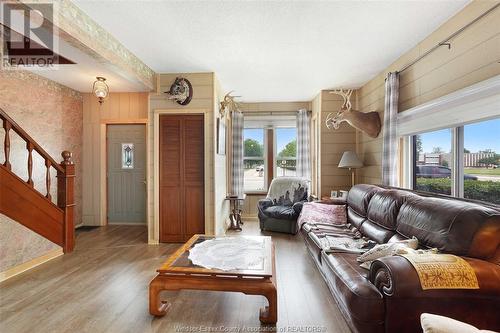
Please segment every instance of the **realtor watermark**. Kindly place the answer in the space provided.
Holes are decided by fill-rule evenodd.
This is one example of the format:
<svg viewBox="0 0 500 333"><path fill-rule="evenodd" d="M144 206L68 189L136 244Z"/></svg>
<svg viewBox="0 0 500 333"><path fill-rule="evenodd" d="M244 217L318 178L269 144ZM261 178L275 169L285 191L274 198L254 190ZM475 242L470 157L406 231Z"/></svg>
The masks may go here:
<svg viewBox="0 0 500 333"><path fill-rule="evenodd" d="M290 333L313 333L328 332L325 326L306 325L302 326L284 326L280 327L272 326L226 326L222 325L218 326L208 326L200 325L198 326L175 326L175 332L183 333L184 332L192 332L190 333L202 332L213 333L217 332L238 333L267 332Z"/></svg>
<svg viewBox="0 0 500 333"><path fill-rule="evenodd" d="M47 68L53 69L64 58L59 56L59 43L57 30L55 10L56 2L36 3L3 1L0 6L2 52L1 65L1 69L15 69L19 67L34 67L42 69Z"/></svg>

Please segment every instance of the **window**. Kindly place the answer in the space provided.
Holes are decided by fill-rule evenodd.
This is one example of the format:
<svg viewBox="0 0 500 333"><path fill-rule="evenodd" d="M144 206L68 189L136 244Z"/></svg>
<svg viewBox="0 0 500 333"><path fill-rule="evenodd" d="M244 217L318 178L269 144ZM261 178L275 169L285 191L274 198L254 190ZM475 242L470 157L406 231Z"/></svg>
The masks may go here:
<svg viewBox="0 0 500 333"><path fill-rule="evenodd" d="M463 126L464 142L464 148L463 165L464 169L463 194L465 198L480 200L500 204L500 118Z"/></svg>
<svg viewBox="0 0 500 333"><path fill-rule="evenodd" d="M266 182L265 143L265 136L263 128L245 128L243 132L244 148L244 188L245 192L258 191L264 191L266 188Z"/></svg>
<svg viewBox="0 0 500 333"><path fill-rule="evenodd" d="M451 180L452 174L451 170L452 150L452 133L450 129L443 130L419 134L414 137L415 147L414 182L414 188L418 190L429 192L451 195Z"/></svg>
<svg viewBox="0 0 500 333"><path fill-rule="evenodd" d="M418 190L449 195L490 202L500 205L500 118L489 120L438 131L422 133L412 137L413 149L412 159L413 163L413 188Z"/></svg>
<svg viewBox="0 0 500 333"><path fill-rule="evenodd" d="M273 131L275 132L276 152L274 158L276 168L275 177L288 176L296 176L296 167L297 149L296 128L277 128Z"/></svg>
<svg viewBox="0 0 500 333"><path fill-rule="evenodd" d="M285 176L296 176L297 138L296 128L289 125L278 124L266 125L266 127L257 127L249 121L252 127L244 128L243 134L244 146L244 188L245 192L264 192L268 190L268 185L273 178Z"/></svg>

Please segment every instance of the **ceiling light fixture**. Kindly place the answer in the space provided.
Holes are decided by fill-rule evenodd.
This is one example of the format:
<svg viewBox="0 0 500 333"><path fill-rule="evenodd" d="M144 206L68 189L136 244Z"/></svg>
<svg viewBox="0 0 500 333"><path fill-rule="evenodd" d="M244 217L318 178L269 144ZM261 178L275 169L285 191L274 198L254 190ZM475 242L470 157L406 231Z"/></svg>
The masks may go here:
<svg viewBox="0 0 500 333"><path fill-rule="evenodd" d="M106 81L106 78L97 76L95 82L94 80L93 87L93 92L98 99L99 103L102 104L109 93L109 88L105 81Z"/></svg>

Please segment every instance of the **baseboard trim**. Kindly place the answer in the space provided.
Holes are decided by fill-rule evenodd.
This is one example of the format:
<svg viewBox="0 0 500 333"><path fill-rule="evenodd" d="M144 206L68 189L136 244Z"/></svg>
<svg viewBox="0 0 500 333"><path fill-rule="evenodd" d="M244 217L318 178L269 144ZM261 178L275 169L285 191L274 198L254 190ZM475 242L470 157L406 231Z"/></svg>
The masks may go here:
<svg viewBox="0 0 500 333"><path fill-rule="evenodd" d="M0 272L0 283L12 277L20 274L26 271L38 266L51 260L62 255L63 255L63 251L61 247L60 249L56 249L51 251L44 255L9 269L3 272Z"/></svg>
<svg viewBox="0 0 500 333"><path fill-rule="evenodd" d="M108 225L119 225L126 226L124 225L135 226L147 226L147 223L137 223L133 222L135 223L119 222L110 222L112 223L108 223Z"/></svg>
<svg viewBox="0 0 500 333"><path fill-rule="evenodd" d="M254 222L258 222L258 220L259 220L257 216L254 216L251 215L247 216L242 216L242 220L245 221Z"/></svg>

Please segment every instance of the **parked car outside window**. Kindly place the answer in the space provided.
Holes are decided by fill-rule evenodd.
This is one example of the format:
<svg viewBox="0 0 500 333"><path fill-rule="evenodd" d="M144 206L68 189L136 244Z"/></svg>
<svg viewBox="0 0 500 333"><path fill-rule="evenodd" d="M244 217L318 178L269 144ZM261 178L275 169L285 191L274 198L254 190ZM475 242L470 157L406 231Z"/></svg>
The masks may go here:
<svg viewBox="0 0 500 333"><path fill-rule="evenodd" d="M451 178L451 169L448 167L433 165L416 165L416 178ZM464 179L471 180L479 180L476 176L464 174Z"/></svg>

